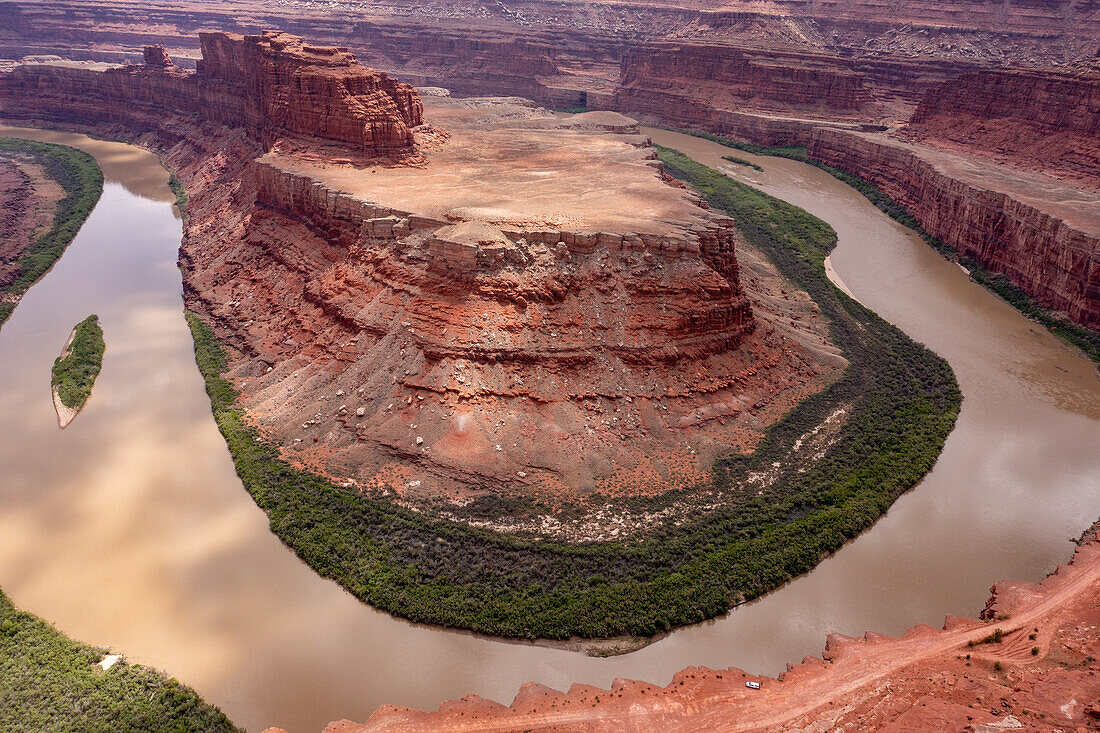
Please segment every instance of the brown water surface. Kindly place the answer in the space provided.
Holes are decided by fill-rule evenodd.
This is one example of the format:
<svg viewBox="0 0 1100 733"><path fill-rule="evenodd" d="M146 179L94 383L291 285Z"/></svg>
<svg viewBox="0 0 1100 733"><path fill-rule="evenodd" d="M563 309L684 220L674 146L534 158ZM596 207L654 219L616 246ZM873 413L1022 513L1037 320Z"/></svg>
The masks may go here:
<svg viewBox="0 0 1100 733"><path fill-rule="evenodd" d="M826 632L897 634L918 621L939 625L945 613L976 614L991 583L1002 578L1037 579L1071 554L1069 540L1100 514L1100 385L1090 364L978 286L850 189L816 168L762 157L763 174L731 165L728 172L829 220L841 236L831 264L859 299L950 360L966 394L962 414L934 471L868 532L801 579L723 618L679 631L636 653L606 660L412 625L368 608L306 567L268 531L266 518L243 490L210 412L184 320L176 254L181 232L164 171L154 156L137 148L65 134L30 131L18 135L74 144L97 155L107 179L102 200L62 259L25 297L0 335L0 585L18 605L53 622L66 633L163 669L195 688L250 731L277 724L293 732L320 730L330 719L365 719L382 702L428 707L469 692L508 702L524 680L565 688L575 681L607 686L617 675L665 684L674 672L691 663L777 674L787 662L820 652ZM74 323L98 312L108 348L89 404L69 428L59 432L50 399L50 364ZM651 130L654 137L716 167L727 150L699 139Z"/></svg>

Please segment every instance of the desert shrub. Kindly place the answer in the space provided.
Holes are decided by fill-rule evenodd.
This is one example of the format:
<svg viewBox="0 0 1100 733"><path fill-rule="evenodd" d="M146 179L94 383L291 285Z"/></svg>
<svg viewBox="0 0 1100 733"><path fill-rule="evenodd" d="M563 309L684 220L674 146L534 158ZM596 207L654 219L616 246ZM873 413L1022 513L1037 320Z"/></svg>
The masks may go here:
<svg viewBox="0 0 1100 733"><path fill-rule="evenodd" d="M176 733L217 733L238 731L220 710L206 703L191 689L153 669L120 661L105 672L96 665L107 651L71 640L37 617L16 609L0 591L0 729L6 733L37 733L41 731L83 733L112 733L118 731L172 731Z"/></svg>
<svg viewBox="0 0 1100 733"><path fill-rule="evenodd" d="M65 407L80 409L88 399L95 381L101 369L105 345L103 332L98 322L98 317L93 314L77 325L74 330L73 339L66 354L58 357L53 364L51 383Z"/></svg>

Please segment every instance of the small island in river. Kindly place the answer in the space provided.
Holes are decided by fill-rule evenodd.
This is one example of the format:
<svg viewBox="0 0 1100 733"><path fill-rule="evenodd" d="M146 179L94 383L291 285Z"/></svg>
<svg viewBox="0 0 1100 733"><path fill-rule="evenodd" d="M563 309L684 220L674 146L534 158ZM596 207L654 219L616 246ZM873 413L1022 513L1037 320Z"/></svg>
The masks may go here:
<svg viewBox="0 0 1100 733"><path fill-rule="evenodd" d="M59 427L63 429L68 426L86 404L97 376L101 369L105 343L97 315L93 314L75 326L60 355L54 362L51 380L54 404L58 417Z"/></svg>

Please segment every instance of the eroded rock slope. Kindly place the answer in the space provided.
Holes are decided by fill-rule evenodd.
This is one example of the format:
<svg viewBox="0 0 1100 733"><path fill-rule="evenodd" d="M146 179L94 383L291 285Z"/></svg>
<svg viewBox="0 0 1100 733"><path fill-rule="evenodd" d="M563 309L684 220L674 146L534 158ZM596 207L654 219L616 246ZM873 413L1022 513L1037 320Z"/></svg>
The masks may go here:
<svg viewBox="0 0 1100 733"><path fill-rule="evenodd" d="M517 99L454 100L440 94L423 101L410 87L362 66L345 49L311 46L281 32L255 35L204 34L196 72L178 67L161 48L149 47L140 64L99 71L46 64L23 65L0 77L0 102L5 117L87 125L158 148L187 184L190 197L182 256L188 305L207 317L237 355L230 373L250 414L291 460L356 487L415 500L506 492L543 497L602 489L631 493L687 488L706 481L715 456L752 447L767 423L836 376L841 361L826 343L827 329L802 294L788 293L765 265L754 265L753 283L765 283L768 317L759 325L740 279L733 222L708 210L695 195L668 181L635 122L616 113L593 113L566 120Z"/></svg>

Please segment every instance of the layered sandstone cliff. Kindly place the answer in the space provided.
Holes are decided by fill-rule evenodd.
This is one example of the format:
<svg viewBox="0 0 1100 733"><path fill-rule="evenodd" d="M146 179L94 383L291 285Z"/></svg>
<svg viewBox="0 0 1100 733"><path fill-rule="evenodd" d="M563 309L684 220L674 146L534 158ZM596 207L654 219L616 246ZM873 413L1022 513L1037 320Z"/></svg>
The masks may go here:
<svg viewBox="0 0 1100 733"><path fill-rule="evenodd" d="M1012 164L1064 175L1091 187L1100 187L1100 61L1059 70L1013 69L991 70L965 74L934 89L923 99L905 130L908 137L936 145L979 153Z"/></svg>
<svg viewBox="0 0 1100 733"><path fill-rule="evenodd" d="M212 33L202 35L204 57L195 73L173 65L162 50L148 49L149 64L127 65L102 71L51 65L22 65L0 78L0 112L10 119L50 117L82 123L116 124L135 132L153 132L178 139L194 123L240 129L267 148L280 139L304 138L315 143L321 141L345 146L358 154L401 154L413 150L412 128L422 123L422 108L417 94L410 86L357 64L355 57L343 48L309 46L296 37L276 32L252 36Z"/></svg>
<svg viewBox="0 0 1100 733"><path fill-rule="evenodd" d="M747 49L727 45L686 43L644 45L627 52L622 61L620 83L611 93L589 92L586 99L590 109L616 110L659 125L698 130L772 146L807 145L816 126L825 125L849 129L878 128L858 118L870 114L871 101L861 77L852 71L850 63L831 56L801 52L776 53L762 49Z"/></svg>
<svg viewBox="0 0 1100 733"><path fill-rule="evenodd" d="M599 3L582 0L535 0L497 5L399 0L312 8L306 5L272 6L250 0L230 4L142 3L120 0L106 4L69 0L56 3L0 3L0 56L52 53L109 61L139 58L141 45L154 40L193 55L195 30L218 28L248 32L258 22L360 51L371 63L421 84L446 86L462 94L517 94L557 107L587 106L589 95L611 95L619 84L620 66L632 50L644 56L660 55L667 42L682 43L705 55L707 47L722 49L722 58L681 71L690 82L706 87L709 68L743 64L754 74L754 85L742 88L738 100L762 100L764 109L789 108L808 95L822 111L866 114L865 104L851 105L855 86L874 101L873 119L902 120L928 89L963 72L1007 63L1051 65L1090 57L1100 42L1100 20L1094 0L1063 3L1057 11L1031 4L994 5L974 0L943 5L918 0L886 6L879 2L823 3L781 3L673 4L642 1Z"/></svg>
<svg viewBox="0 0 1100 733"><path fill-rule="evenodd" d="M298 37L271 31L258 36L239 36L221 33L200 33L202 57L197 66L197 76L207 84L215 84L243 100L245 126L257 132L266 146L286 133L338 142L355 150L380 151L413 146L411 128L422 123L422 105L413 87L359 65L355 56L345 48L308 45Z"/></svg>
<svg viewBox="0 0 1100 733"><path fill-rule="evenodd" d="M503 491L543 497L600 488L615 492L659 491L705 483L715 456L752 447L766 424L833 378L843 363L825 344L828 332L803 295L789 293L764 264L753 264L752 282L774 281L765 325L758 324L741 283L732 221L708 211L692 193L668 183L635 122L612 112L561 119L518 99L430 99L430 124L419 127L421 104L405 87L351 63L346 51L311 47L280 33L203 36L204 57L194 73L172 64L161 49L149 48L148 63L100 72L46 65L25 65L0 78L0 110L11 117L84 125L158 148L187 185L190 197L181 257L187 305L205 316L237 355L230 371L249 413L290 459L356 487L415 500ZM386 156L364 157L368 144L383 145Z"/></svg>
<svg viewBox="0 0 1100 733"><path fill-rule="evenodd" d="M1044 305L1086 326L1100 329L1100 193L1071 187L970 158L895 141L881 136L820 128L814 131L809 147L810 156L870 181L907 209L924 229L994 273L1003 274Z"/></svg>
<svg viewBox="0 0 1100 733"><path fill-rule="evenodd" d="M1058 64L1093 56L1100 41L1097 0L1066 0L1056 3L959 0L948 3L914 0L886 3L876 0L807 3L803 0L700 2L664 2L649 0L607 3L596 0L514 0L506 4L410 0L360 1L314 7L304 4L281 6L250 0L220 4L207 3L67 0L52 3L6 2L0 8L10 35L4 40L27 53L41 52L41 45L53 40L85 41L87 48L107 51L127 41L135 51L150 40L183 45L196 30L230 28L246 33L257 21L332 42L347 43L349 27L361 22L420 27L432 24L469 28L474 38L505 29L518 38L546 31L591 38L612 36L638 41L678 38L737 43L770 42L778 46L839 50L845 57L890 52L916 57L1023 64ZM74 35L52 32L49 27L69 29ZM137 34L138 26L146 34L143 42Z"/></svg>
<svg viewBox="0 0 1100 733"><path fill-rule="evenodd" d="M628 50L623 58L618 95L626 105L633 92L640 90L663 97L660 103L664 108L676 108L684 98L721 109L753 108L758 110L789 111L808 111L820 116L849 114L862 111L870 101L862 79L853 69L851 62L827 54L710 44L681 42L645 44Z"/></svg>
<svg viewBox="0 0 1100 733"><path fill-rule="evenodd" d="M618 61L601 58L616 53L614 43L610 49L571 48L569 43L545 33L517 34L488 29L473 33L470 29L431 25L419 26L363 21L350 28L346 42L362 50L362 57L377 67L400 70L401 77L419 85L447 87L455 94L469 96L518 95L555 108L585 106L584 88L587 84L570 72L579 65L598 71L590 77L598 85L599 76L612 77L618 72Z"/></svg>

